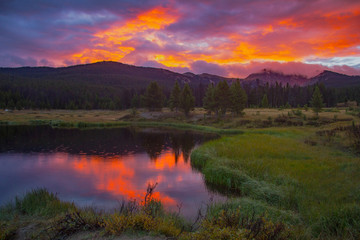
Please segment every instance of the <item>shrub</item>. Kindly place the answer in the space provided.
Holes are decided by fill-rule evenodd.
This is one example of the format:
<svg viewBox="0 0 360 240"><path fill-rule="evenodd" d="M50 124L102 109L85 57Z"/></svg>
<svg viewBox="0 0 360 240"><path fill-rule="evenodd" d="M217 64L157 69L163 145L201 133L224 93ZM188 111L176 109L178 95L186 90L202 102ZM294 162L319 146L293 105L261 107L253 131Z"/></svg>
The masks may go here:
<svg viewBox="0 0 360 240"><path fill-rule="evenodd" d="M299 109L295 109L297 110L292 110L292 113L296 116L297 116L301 117L302 115L302 111Z"/></svg>

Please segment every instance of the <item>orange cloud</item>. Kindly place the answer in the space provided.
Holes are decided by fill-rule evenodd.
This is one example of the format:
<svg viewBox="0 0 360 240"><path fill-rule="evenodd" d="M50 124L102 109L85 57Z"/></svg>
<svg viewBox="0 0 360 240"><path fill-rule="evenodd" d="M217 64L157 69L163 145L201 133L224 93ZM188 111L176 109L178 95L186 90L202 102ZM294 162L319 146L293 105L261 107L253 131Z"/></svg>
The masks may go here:
<svg viewBox="0 0 360 240"><path fill-rule="evenodd" d="M141 35L159 43L160 41L151 32L162 29L177 20L177 15L175 11L171 9L162 7L158 7L151 10L141 13L134 18L123 23L119 22L112 26L111 28L97 32L94 36L96 44L95 43L94 49L86 49L78 53L72 54L71 59L82 63L99 61L104 60L120 61L125 56L135 50L135 48L124 43L140 34Z"/></svg>
<svg viewBox="0 0 360 240"><path fill-rule="evenodd" d="M176 55L169 55L155 54L153 58L151 56L150 59L158 62L168 67L188 67L188 58L182 54L180 53Z"/></svg>

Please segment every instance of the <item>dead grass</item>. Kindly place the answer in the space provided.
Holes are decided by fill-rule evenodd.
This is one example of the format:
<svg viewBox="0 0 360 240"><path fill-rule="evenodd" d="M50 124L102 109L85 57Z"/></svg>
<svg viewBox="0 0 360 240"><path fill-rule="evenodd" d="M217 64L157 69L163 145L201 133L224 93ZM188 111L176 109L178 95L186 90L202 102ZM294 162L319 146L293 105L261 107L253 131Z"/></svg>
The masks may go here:
<svg viewBox="0 0 360 240"><path fill-rule="evenodd" d="M119 111L101 110L41 110L37 111L31 110L13 110L15 111L3 112L0 115L0 121L4 121L13 122L20 124L26 124L33 120L59 120L67 122L92 122L90 123L99 122L113 122L120 118L130 114L130 110Z"/></svg>
<svg viewBox="0 0 360 240"><path fill-rule="evenodd" d="M249 108L244 110L245 114L243 118L246 119L253 120L257 119L261 120L265 120L269 118L269 117L274 118L278 117L280 115L288 115L288 112L292 112L292 110L296 110L296 108L290 109L281 109L283 110L273 108L269 109L257 108ZM337 116L337 120L342 121L350 121L354 119L355 118L351 116L346 113L346 109L345 108L341 109L338 109L330 111L331 108L327 109L325 109L325 111L319 113L319 118L322 118L333 119L335 115ZM314 114L310 109L307 111L303 109L299 109L306 118L310 118L314 117Z"/></svg>
<svg viewBox="0 0 360 240"><path fill-rule="evenodd" d="M124 121L130 122L145 121L167 122L178 123L185 123L222 128L264 128L278 126L285 126L286 124L280 124L275 120L282 117L286 119L288 125L305 125L316 115L310 110L306 111L303 109L245 109L243 116L234 116L228 112L226 117L220 119L214 116L208 116L203 108L196 108L187 119L181 112L175 113L165 108L160 112L150 112L145 109L137 109L135 116L131 109L118 111L104 110L28 110L0 111L0 124L15 124L19 125L26 124L40 124L50 120L55 121L60 121L68 123L118 123ZM320 123L316 125L331 125L334 127L345 126L352 122L359 123L359 117L350 114L344 109L325 109L319 115ZM300 115L294 115L295 112L300 113Z"/></svg>

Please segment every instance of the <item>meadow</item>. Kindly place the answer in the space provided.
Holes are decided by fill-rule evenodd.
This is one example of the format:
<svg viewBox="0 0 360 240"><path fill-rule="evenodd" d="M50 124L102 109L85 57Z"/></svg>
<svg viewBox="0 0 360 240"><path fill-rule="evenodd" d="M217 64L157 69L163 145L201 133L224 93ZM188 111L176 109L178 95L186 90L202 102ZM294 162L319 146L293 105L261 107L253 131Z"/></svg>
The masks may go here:
<svg viewBox="0 0 360 240"><path fill-rule="evenodd" d="M55 127L76 127L80 128L95 127L148 126L177 128L216 132L223 137L206 143L194 150L191 156L191 163L194 169L202 172L208 187L231 196L228 202L221 204L209 204L205 215L197 223L190 223L173 213L168 213L163 210L160 202L152 201L123 206L118 213L100 213L90 209L80 209L70 203L62 202L54 195L43 189L33 191L0 208L0 239L12 239L19 236L19 231L36 222L36 227L26 233L34 239L46 239L50 236L55 239L83 231L94 232L102 237L120 235L124 233L152 235L162 238L183 239L360 239L360 205L359 110L356 108L326 109L317 116L309 109L245 109L244 115L221 118L206 115L204 109L196 109L188 119L180 113L174 113L165 108L161 113L152 113L145 110L107 111L73 111L65 110L0 112L0 125L46 124Z"/></svg>
<svg viewBox="0 0 360 240"><path fill-rule="evenodd" d="M348 108L327 108L319 114L319 118L314 118L314 114L310 109L304 108L283 109L267 108L249 108L244 110L243 115L239 116L234 116L230 114L222 118L217 118L215 115L209 116L203 108L197 108L191 113L189 117L185 117L183 113L179 112L175 113L164 107L161 112L150 112L146 109L110 110L12 110L6 111L0 110L0 124L5 125L26 125L31 124L36 125L61 123L75 126L78 122L95 126L97 125L119 125L130 122L137 124L144 122L153 122L157 124L167 124L171 123L180 125L185 123L200 126L207 126L225 129L236 129L263 128L277 126L283 127L287 126L316 125L325 125L336 122L338 124L345 123L346 126L352 121L359 121L358 109Z"/></svg>

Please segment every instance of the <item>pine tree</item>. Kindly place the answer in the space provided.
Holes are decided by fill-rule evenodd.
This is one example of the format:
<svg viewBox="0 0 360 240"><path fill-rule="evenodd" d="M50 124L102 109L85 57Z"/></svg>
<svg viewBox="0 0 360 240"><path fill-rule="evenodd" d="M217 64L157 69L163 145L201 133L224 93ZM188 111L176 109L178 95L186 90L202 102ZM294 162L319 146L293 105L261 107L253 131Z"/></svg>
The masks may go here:
<svg viewBox="0 0 360 240"><path fill-rule="evenodd" d="M180 98L180 106L181 108L184 112L187 117L189 113L189 112L194 109L195 101L192 91L189 85L186 83L181 93Z"/></svg>
<svg viewBox="0 0 360 240"><path fill-rule="evenodd" d="M310 101L313 110L316 114L317 115L321 110L323 106L323 97L318 86L316 86L312 97L311 102Z"/></svg>
<svg viewBox="0 0 360 240"><path fill-rule="evenodd" d="M211 112L214 112L215 110L215 88L213 84L209 84L207 90L206 89L205 95L203 99L203 105L204 109L208 111L210 114L211 116Z"/></svg>
<svg viewBox="0 0 360 240"><path fill-rule="evenodd" d="M177 81L176 82L172 90L170 97L170 108L172 112L175 108L176 113L177 112L180 106L180 100L181 90Z"/></svg>
<svg viewBox="0 0 360 240"><path fill-rule="evenodd" d="M261 102L261 107L264 108L268 108L269 106L268 99L266 94L264 94Z"/></svg>
<svg viewBox="0 0 360 240"><path fill-rule="evenodd" d="M223 116L225 115L228 107L229 107L230 103L230 91L229 86L226 80L225 80L218 83L215 89L215 102L218 107L218 109L219 113Z"/></svg>
<svg viewBox="0 0 360 240"><path fill-rule="evenodd" d="M140 98L138 94L134 94L134 95L131 100L131 107L134 108L138 108L140 105Z"/></svg>
<svg viewBox="0 0 360 240"><path fill-rule="evenodd" d="M150 83L147 88L144 97L144 101L147 108L151 111L157 110L161 110L161 109L163 105L164 95L161 88L160 87L157 82L154 81Z"/></svg>
<svg viewBox="0 0 360 240"><path fill-rule="evenodd" d="M231 104L230 106L233 113L237 114L237 115L241 113L245 107L247 100L247 96L238 79L237 81L232 84L230 88L231 96L230 100Z"/></svg>

